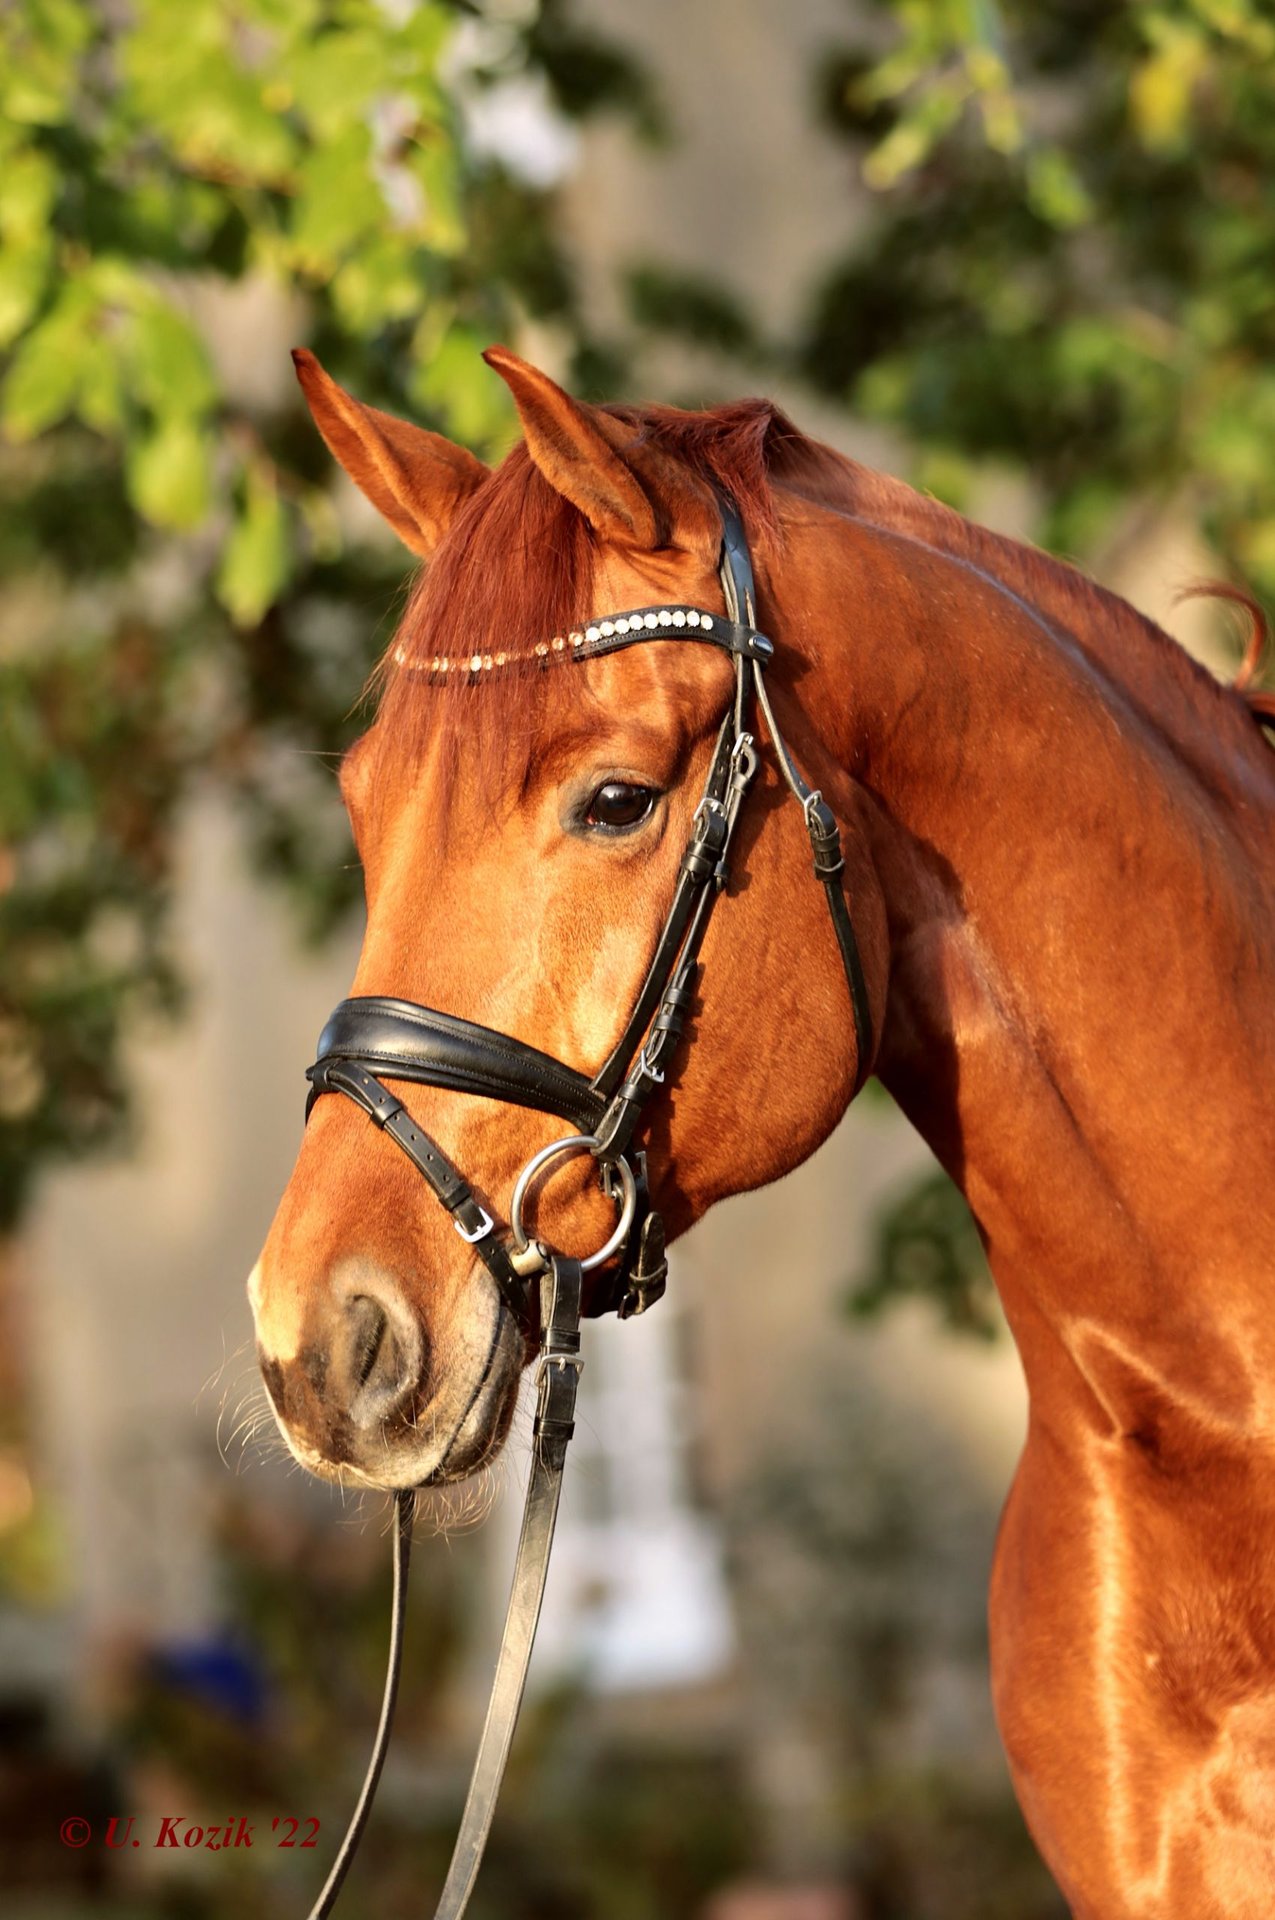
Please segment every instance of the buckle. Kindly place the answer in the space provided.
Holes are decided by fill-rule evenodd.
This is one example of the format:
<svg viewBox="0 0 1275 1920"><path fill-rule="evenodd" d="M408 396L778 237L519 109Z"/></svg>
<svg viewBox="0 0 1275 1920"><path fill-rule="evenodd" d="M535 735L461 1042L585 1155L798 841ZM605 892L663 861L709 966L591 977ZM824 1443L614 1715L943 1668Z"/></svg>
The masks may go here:
<svg viewBox="0 0 1275 1920"><path fill-rule="evenodd" d="M753 736L745 731L739 735L733 744L731 751L732 784L744 789L755 775L759 762Z"/></svg>
<svg viewBox="0 0 1275 1920"><path fill-rule="evenodd" d="M726 826L727 813L724 802L706 793L697 804L692 821L696 842L701 845Z"/></svg>
<svg viewBox="0 0 1275 1920"><path fill-rule="evenodd" d="M481 1205L476 1202L481 1219L481 1225L471 1231L467 1230L458 1217L453 1216L453 1224L460 1237L468 1244L473 1244L484 1238L492 1231L494 1223L492 1218Z"/></svg>
<svg viewBox="0 0 1275 1920"><path fill-rule="evenodd" d="M658 1035L653 1032L644 1044L629 1078L630 1084L637 1083L644 1078L654 1085L664 1084L666 1073L657 1065Z"/></svg>

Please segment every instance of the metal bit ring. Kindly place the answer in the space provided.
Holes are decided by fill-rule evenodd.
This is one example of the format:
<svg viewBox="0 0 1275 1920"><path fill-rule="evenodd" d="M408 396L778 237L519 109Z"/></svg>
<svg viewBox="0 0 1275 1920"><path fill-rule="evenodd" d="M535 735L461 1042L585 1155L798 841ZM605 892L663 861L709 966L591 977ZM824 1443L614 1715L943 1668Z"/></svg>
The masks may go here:
<svg viewBox="0 0 1275 1920"><path fill-rule="evenodd" d="M530 1182L538 1171L552 1159L565 1152L586 1150L594 1154L601 1145L594 1135L573 1135L550 1143L531 1157L516 1180L510 1202L509 1219L516 1252L522 1252L530 1243L522 1221L522 1208ZM636 1184L632 1168L623 1157L607 1163L608 1168L619 1172L622 1190L620 1213L616 1228L600 1249L580 1262L582 1271L589 1272L600 1266L622 1247L632 1226L636 1207Z"/></svg>

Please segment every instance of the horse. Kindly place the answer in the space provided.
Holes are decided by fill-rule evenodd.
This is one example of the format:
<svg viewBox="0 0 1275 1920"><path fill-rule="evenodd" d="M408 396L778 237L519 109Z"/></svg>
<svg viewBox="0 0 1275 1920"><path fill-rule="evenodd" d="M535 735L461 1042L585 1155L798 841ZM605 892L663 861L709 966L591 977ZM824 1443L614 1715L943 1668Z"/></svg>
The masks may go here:
<svg viewBox="0 0 1275 1920"><path fill-rule="evenodd" d="M723 499L742 520L753 554L776 726L837 820L867 1016L853 1021L843 964L774 743L764 740L681 1047L640 1121L652 1200L674 1238L721 1198L776 1180L824 1141L869 1071L879 1078L964 1193L978 1225L1028 1383L1029 1429L1000 1526L990 1587L993 1705L1028 1827L1078 1920L1269 1920L1275 1862L1275 1183L1261 1175L1275 1076L1275 758L1257 725L1271 699L1218 682L1145 617L1062 562L993 532L810 439L765 400L692 410L584 404L508 349L484 355L511 392L524 436L498 466L347 395L305 351L294 356L310 412L337 461L424 565L379 673L376 717L339 769L368 897L354 992L443 1008L592 1075L606 1058L654 954L732 687L732 661L719 649L680 642L575 658L582 632L621 607L722 607ZM307 1469L349 1485L397 1489L466 1478L500 1449L533 1342L490 1273L400 1152L345 1100L318 1100L249 1288L262 1371L285 1440ZM391 1093L467 1175L489 1227L525 1164L562 1131L546 1111L455 1088L391 1082ZM581 1156L554 1164L534 1197L534 1233L569 1256L612 1233L615 1204Z"/></svg>

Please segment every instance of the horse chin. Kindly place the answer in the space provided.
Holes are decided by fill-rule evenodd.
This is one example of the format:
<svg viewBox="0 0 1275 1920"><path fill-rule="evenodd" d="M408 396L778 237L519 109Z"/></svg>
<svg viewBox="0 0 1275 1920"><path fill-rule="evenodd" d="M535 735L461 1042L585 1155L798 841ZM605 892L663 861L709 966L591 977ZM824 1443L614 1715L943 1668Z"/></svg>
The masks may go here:
<svg viewBox="0 0 1275 1920"><path fill-rule="evenodd" d="M440 1458L415 1480L406 1484L433 1485L463 1481L491 1462L499 1452L507 1436L517 1402L519 1383L527 1355L524 1334L502 1303L491 1362L479 1381L468 1408Z"/></svg>

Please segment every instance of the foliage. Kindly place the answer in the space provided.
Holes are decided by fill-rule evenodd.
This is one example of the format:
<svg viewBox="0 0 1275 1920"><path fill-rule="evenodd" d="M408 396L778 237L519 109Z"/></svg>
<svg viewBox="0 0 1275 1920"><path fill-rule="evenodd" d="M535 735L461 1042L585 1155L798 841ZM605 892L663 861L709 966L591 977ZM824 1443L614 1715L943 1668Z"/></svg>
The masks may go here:
<svg viewBox="0 0 1275 1920"><path fill-rule="evenodd" d="M864 1782L879 1777L898 1758L900 1730L920 1706L936 1665L986 1662L984 1579L995 1527L992 1507L943 1427L918 1406L904 1421L868 1361L846 1370L845 1354L809 1369L800 1423L771 1438L761 1458L727 1498L723 1513L736 1615L759 1717L797 1725L851 1778Z"/></svg>
<svg viewBox="0 0 1275 1920"><path fill-rule="evenodd" d="M823 277L796 357L809 378L858 412L903 427L921 450L919 476L959 499L977 463L992 460L1026 472L1041 492L1045 544L1084 554L1132 499L1185 498L1226 563L1275 596L1275 466L1268 457L1275 420L1275 312L1268 283L1275 242L1275 20L1262 0L894 0L890 50L848 45L829 55L819 82L825 114L878 194L870 219Z"/></svg>
<svg viewBox="0 0 1275 1920"><path fill-rule="evenodd" d="M995 1293L980 1237L963 1195L945 1173L936 1169L896 1195L879 1213L874 1224L873 1241L865 1269L847 1298L850 1311L857 1317L873 1317L884 1305L910 1296L925 1299L934 1306L947 1329L992 1341L1001 1329Z"/></svg>
<svg viewBox="0 0 1275 1920"><path fill-rule="evenodd" d="M761 357L760 345L751 320L739 302L717 282L697 274L669 270L648 262L631 268L625 278L630 316L648 334L666 333L690 345L747 360Z"/></svg>
<svg viewBox="0 0 1275 1920"><path fill-rule="evenodd" d="M570 264L554 236L551 198L475 146L469 105L506 85L536 86L572 117L615 106L651 130L657 118L644 77L611 46L577 29L563 0L517 10L371 0L141 0L123 9L84 0L23 0L0 11L0 1137L0 1230L13 1225L39 1165L116 1140L129 1114L122 1036L138 1014L170 1012L182 998L169 944L172 879L182 804L211 785L237 798L258 858L290 883L313 930L331 924L356 891L325 759L353 733L351 706L403 569L402 554L348 539L334 504L332 464L277 369L289 339L309 342L362 397L423 419L486 453L511 435L506 393L476 355L526 315L557 327L586 386L606 377L610 354L580 323Z"/></svg>

